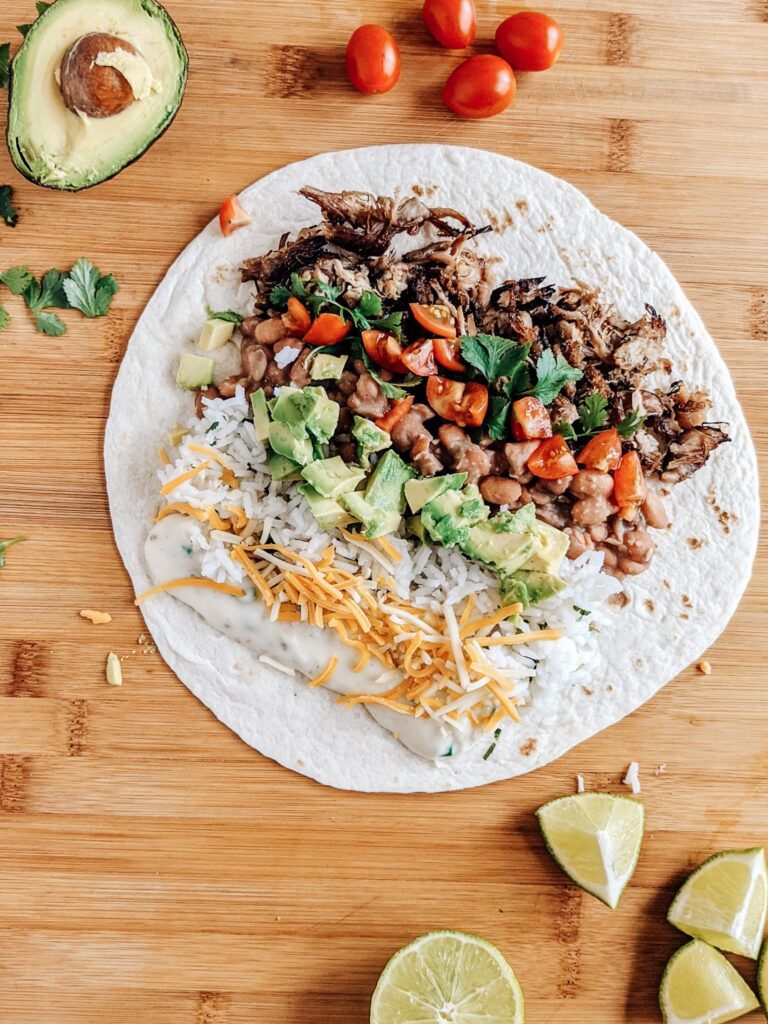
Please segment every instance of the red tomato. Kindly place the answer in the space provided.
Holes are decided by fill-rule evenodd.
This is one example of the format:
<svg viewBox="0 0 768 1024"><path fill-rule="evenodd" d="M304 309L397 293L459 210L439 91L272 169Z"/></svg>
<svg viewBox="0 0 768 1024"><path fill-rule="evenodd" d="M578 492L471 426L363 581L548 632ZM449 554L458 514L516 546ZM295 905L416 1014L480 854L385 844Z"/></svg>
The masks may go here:
<svg viewBox="0 0 768 1024"><path fill-rule="evenodd" d="M420 376L429 376L437 374L437 368L433 341L429 339L422 339L408 346L402 353L402 361L410 372Z"/></svg>
<svg viewBox="0 0 768 1024"><path fill-rule="evenodd" d="M558 479L576 474L578 471L578 467L564 438L560 435L555 435L543 441L527 462L527 466L531 473L543 479Z"/></svg>
<svg viewBox="0 0 768 1024"><path fill-rule="evenodd" d="M500 24L496 32L496 45L503 57L516 69L523 71L541 71L552 67L560 56L564 43L563 31L557 21L547 15L531 11L522 11L510 17Z"/></svg>
<svg viewBox="0 0 768 1024"><path fill-rule="evenodd" d="M343 340L351 332L351 324L347 322L340 316L330 313L322 313L316 318L303 338L305 343L317 345L334 345Z"/></svg>
<svg viewBox="0 0 768 1024"><path fill-rule="evenodd" d="M461 347L459 341L438 337L433 339L435 354L438 363L442 366L455 372L462 372L466 370L466 367L460 356Z"/></svg>
<svg viewBox="0 0 768 1024"><path fill-rule="evenodd" d="M371 360L381 367L391 372L403 374L408 371L402 360L403 349L396 336L386 331L374 330L362 331L361 337L366 351Z"/></svg>
<svg viewBox="0 0 768 1024"><path fill-rule="evenodd" d="M476 34L476 12L473 0L424 0L423 9L423 16L427 29L440 45L449 49L462 49L468 46L474 41Z"/></svg>
<svg viewBox="0 0 768 1024"><path fill-rule="evenodd" d="M303 337L310 328L312 322L310 314L304 305L296 297L289 297L287 305L287 311L282 317L282 321L287 330L292 334L298 337Z"/></svg>
<svg viewBox="0 0 768 1024"><path fill-rule="evenodd" d="M404 398L395 402L385 416L375 421L376 426L385 431L391 433L395 426L407 415L414 403L414 396L410 395Z"/></svg>
<svg viewBox="0 0 768 1024"><path fill-rule="evenodd" d="M442 96L444 104L461 118L480 119L494 116L505 110L513 101L516 91L516 81L511 67L504 59L491 54L481 54L466 59L452 72L443 89Z"/></svg>
<svg viewBox="0 0 768 1024"><path fill-rule="evenodd" d="M487 388L483 385L450 380L439 376L430 376L427 382L426 393L429 404L438 415L462 427L476 427L481 425L487 412L489 397Z"/></svg>
<svg viewBox="0 0 768 1024"><path fill-rule="evenodd" d="M521 441L548 438L552 436L552 426L550 417L544 405L537 399L533 397L525 397L513 403L512 410L512 432L515 439Z"/></svg>
<svg viewBox="0 0 768 1024"><path fill-rule="evenodd" d="M616 503L619 507L619 514L621 518L631 521L635 519L639 510L645 499L647 492L647 487L640 460L636 451L629 451L622 459L614 474L614 496Z"/></svg>
<svg viewBox="0 0 768 1024"><path fill-rule="evenodd" d="M416 321L432 335L445 338L455 339L457 334L453 316L445 305L427 305L412 303L409 308Z"/></svg>
<svg viewBox="0 0 768 1024"><path fill-rule="evenodd" d="M346 69L349 78L354 87L364 94L377 94L389 92L395 85L400 77L401 63L399 48L394 38L387 30L376 25L368 24L360 27L353 33L348 43L346 53Z"/></svg>
<svg viewBox="0 0 768 1024"><path fill-rule="evenodd" d="M222 234L226 237L228 237L240 228L252 223L252 218L246 213L241 204L238 196L234 195L223 202L219 211L219 221Z"/></svg>
<svg viewBox="0 0 768 1024"><path fill-rule="evenodd" d="M613 428L601 432L590 440L577 458L578 463L592 469L602 472L612 472L618 467L622 457L622 442L617 430Z"/></svg>

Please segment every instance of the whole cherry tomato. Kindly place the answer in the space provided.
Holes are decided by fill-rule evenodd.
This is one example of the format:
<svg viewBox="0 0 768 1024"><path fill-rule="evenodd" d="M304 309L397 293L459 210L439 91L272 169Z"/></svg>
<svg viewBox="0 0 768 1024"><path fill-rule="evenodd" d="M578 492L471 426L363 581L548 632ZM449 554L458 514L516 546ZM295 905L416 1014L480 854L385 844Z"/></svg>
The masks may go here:
<svg viewBox="0 0 768 1024"><path fill-rule="evenodd" d="M544 405L534 397L526 397L514 402L512 409L512 432L515 439L521 441L548 438L552 436L552 426L550 417Z"/></svg>
<svg viewBox="0 0 768 1024"><path fill-rule="evenodd" d="M476 12L473 0L425 0L423 7L423 16L427 29L440 45L449 49L464 49L474 41L476 34Z"/></svg>
<svg viewBox="0 0 768 1024"><path fill-rule="evenodd" d="M455 372L462 372L466 370L466 366L460 357L461 346L458 340L440 337L432 338L434 345L435 356L438 363L442 366Z"/></svg>
<svg viewBox="0 0 768 1024"><path fill-rule="evenodd" d="M225 237L228 237L240 228L252 223L252 219L245 211L240 202L238 196L233 195L222 204L219 211L219 220L222 233Z"/></svg>
<svg viewBox="0 0 768 1024"><path fill-rule="evenodd" d="M485 386L472 382L466 384L438 376L430 376L427 382L426 393L428 402L434 411L444 419L455 423L462 427L477 427L482 425L487 411L489 399L488 390Z"/></svg>
<svg viewBox="0 0 768 1024"><path fill-rule="evenodd" d="M552 67L560 56L564 43L563 31L557 21L544 14L531 11L522 11L510 17L500 24L496 32L496 45L503 57L516 69L523 71L541 71Z"/></svg>
<svg viewBox="0 0 768 1024"><path fill-rule="evenodd" d="M282 317L282 321L289 333L299 337L303 337L311 327L311 317L309 312L300 300L292 296L288 300L287 307L287 311Z"/></svg>
<svg viewBox="0 0 768 1024"><path fill-rule="evenodd" d="M618 432L614 427L598 434L589 441L577 458L578 463L592 469L602 472L611 472L617 469L622 458L622 442Z"/></svg>
<svg viewBox="0 0 768 1024"><path fill-rule="evenodd" d="M393 373L403 374L407 372L407 368L402 360L403 349L397 337L389 332L377 330L363 331L361 335L364 347L371 360L381 367Z"/></svg>
<svg viewBox="0 0 768 1024"><path fill-rule="evenodd" d="M453 316L447 306L439 305L428 305L413 303L409 307L416 321L432 335L451 339L456 338L457 332Z"/></svg>
<svg viewBox="0 0 768 1024"><path fill-rule="evenodd" d="M543 441L527 462L527 466L531 473L538 477L551 480L574 475L578 472L578 466L564 438L560 435L555 435Z"/></svg>
<svg viewBox="0 0 768 1024"><path fill-rule="evenodd" d="M410 372L420 376L429 376L437 374L437 365L435 361L435 351L433 341L429 339L422 339L408 346L403 352L401 357L402 361Z"/></svg>
<svg viewBox="0 0 768 1024"><path fill-rule="evenodd" d="M632 521L636 518L639 510L645 499L647 492L647 486L638 453L630 450L622 459L614 474L614 496L616 503L619 507L619 516L625 520Z"/></svg>
<svg viewBox="0 0 768 1024"><path fill-rule="evenodd" d="M321 345L334 345L343 340L351 332L351 324L347 322L340 316L330 313L321 313L314 321L302 340L308 344Z"/></svg>
<svg viewBox="0 0 768 1024"><path fill-rule="evenodd" d="M442 96L444 104L460 117L471 119L489 118L503 112L513 101L516 91L516 82L511 66L500 57L490 54L480 54L466 59L452 72L443 89Z"/></svg>
<svg viewBox="0 0 768 1024"><path fill-rule="evenodd" d="M349 78L354 87L364 94L377 94L389 92L395 85L400 77L401 63L399 48L393 36L385 29L376 25L368 24L360 27L353 33L348 43L346 53L346 69Z"/></svg>

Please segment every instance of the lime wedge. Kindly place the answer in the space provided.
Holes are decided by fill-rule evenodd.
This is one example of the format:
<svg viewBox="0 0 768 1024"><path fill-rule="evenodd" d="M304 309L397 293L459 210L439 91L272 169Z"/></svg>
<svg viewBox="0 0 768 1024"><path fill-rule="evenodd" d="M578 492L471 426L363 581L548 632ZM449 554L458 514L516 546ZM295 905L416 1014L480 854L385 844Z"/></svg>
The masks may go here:
<svg viewBox="0 0 768 1024"><path fill-rule="evenodd" d="M661 983L659 1000L665 1024L725 1024L757 1008L759 1004L753 993L732 965L715 949L701 941L694 940L676 952L667 964Z"/></svg>
<svg viewBox="0 0 768 1024"><path fill-rule="evenodd" d="M709 858L687 879L674 899L668 914L669 922L688 935L705 941L718 948L754 959L758 957L764 933L768 900L768 881L764 851L760 848L740 851L727 851Z"/></svg>
<svg viewBox="0 0 768 1024"><path fill-rule="evenodd" d="M453 931L439 931L422 936L395 954L384 969L372 997L370 1024L479 1024L524 1024L524 1001L522 991L512 970L498 950L490 943L476 936Z"/></svg>
<svg viewBox="0 0 768 1024"><path fill-rule="evenodd" d="M583 793L554 800L541 807L536 813L548 850L558 864L573 882L614 910L635 870L643 837L644 821L644 806L633 798L609 794Z"/></svg>
<svg viewBox="0 0 768 1024"><path fill-rule="evenodd" d="M764 1011L768 1014L768 938L763 945L758 965L757 978L758 995Z"/></svg>

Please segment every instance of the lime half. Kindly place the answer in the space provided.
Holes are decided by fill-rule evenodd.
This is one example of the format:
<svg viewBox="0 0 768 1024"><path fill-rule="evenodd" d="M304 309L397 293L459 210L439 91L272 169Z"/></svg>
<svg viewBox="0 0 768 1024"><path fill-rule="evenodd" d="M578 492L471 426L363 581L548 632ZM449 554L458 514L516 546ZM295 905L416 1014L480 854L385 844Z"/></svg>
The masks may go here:
<svg viewBox="0 0 768 1024"><path fill-rule="evenodd" d="M722 954L702 941L694 940L676 952L668 963L663 976L660 991L660 1004L665 1024L725 1024L759 1007L758 1000L735 969Z"/></svg>
<svg viewBox="0 0 768 1024"><path fill-rule="evenodd" d="M642 804L632 798L610 794L584 793L553 800L539 809L537 815L547 847L555 860L572 881L613 909L617 906L621 896L635 870L642 842L644 826L644 809Z"/></svg>
<svg viewBox="0 0 768 1024"><path fill-rule="evenodd" d="M490 943L476 936L453 931L439 931L422 936L395 954L384 969L372 997L370 1024L506 1024L524 1024L524 1001L521 988L511 968L497 949Z"/></svg>
<svg viewBox="0 0 768 1024"><path fill-rule="evenodd" d="M763 945L758 965L757 980L758 995L764 1011L768 1014L768 938Z"/></svg>
<svg viewBox="0 0 768 1024"><path fill-rule="evenodd" d="M754 959L758 957L763 939L768 903L768 881L764 851L759 848L740 851L728 851L715 855L704 862L685 882L674 899L668 914L669 922L688 935L701 939L718 948Z"/></svg>

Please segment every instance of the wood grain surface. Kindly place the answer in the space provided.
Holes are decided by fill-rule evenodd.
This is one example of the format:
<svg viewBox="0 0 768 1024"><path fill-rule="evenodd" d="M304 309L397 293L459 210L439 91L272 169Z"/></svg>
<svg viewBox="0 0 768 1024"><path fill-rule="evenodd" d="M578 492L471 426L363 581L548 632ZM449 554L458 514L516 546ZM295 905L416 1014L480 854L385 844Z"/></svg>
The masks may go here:
<svg viewBox="0 0 768 1024"><path fill-rule="evenodd" d="M551 9L564 25L568 45L560 65L549 74L522 76L516 107L487 123L458 122L439 105L439 87L458 58L432 45L421 27L418 0L320 0L302 7L285 0L172 0L171 9L189 47L192 67L187 97L175 126L146 157L109 183L75 196L48 192L23 181L0 154L0 180L15 187L22 220L14 231L0 226L0 263L27 263L38 273L87 255L122 282L112 315L96 322L65 312L69 333L56 340L36 334L19 300L8 300L14 324L0 339L0 537L27 534L0 573L0 1022L13 1024L363 1024L378 973L396 947L437 926L482 933L501 947L522 979L532 1024L650 1024L660 1019L655 997L664 962L682 940L663 920L671 895L686 871L712 851L768 843L767 560L762 552L753 583L730 627L711 652L712 676L688 670L641 711L533 776L476 791L442 796L366 796L330 791L267 762L217 723L139 638L144 628L112 539L100 455L111 385L134 322L175 255L209 220L222 198L276 167L314 153L376 142L429 140L474 145L518 157L568 179L663 254L699 308L733 373L765 465L768 319L768 5L764 0L561 0ZM532 812L542 801L572 791L577 771L591 788L616 789L631 758L640 761L649 829L636 878L616 914L569 886L543 850ZM344 85L343 42L362 20L387 24L402 42L404 70L400 86L386 98L364 99ZM3 0L0 42L33 15L33 0ZM480 0L481 51L512 6ZM106 686L103 665L110 649L125 657L122 690ZM85 607L110 610L113 624L94 627L76 614Z"/></svg>

